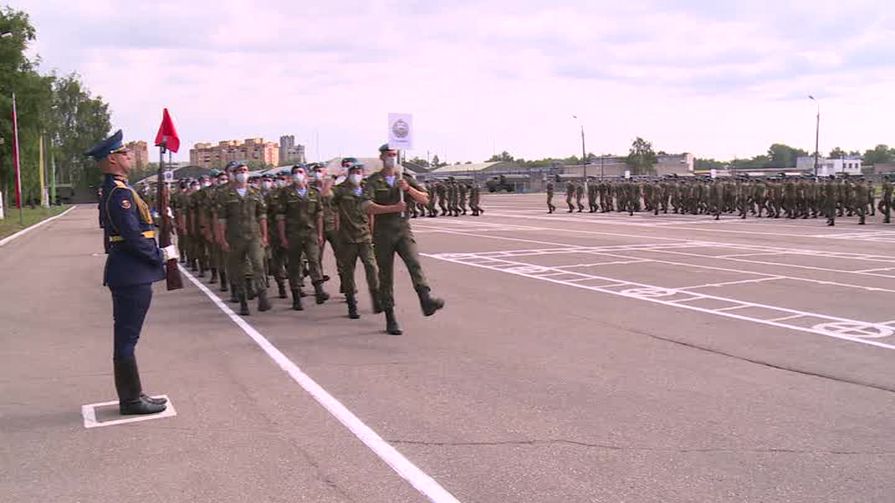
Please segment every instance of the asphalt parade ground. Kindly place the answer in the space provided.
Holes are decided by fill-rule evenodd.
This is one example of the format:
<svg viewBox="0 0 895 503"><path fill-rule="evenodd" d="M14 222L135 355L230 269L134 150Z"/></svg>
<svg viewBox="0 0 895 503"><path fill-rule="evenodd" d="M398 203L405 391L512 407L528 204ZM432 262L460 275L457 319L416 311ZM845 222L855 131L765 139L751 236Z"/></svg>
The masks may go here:
<svg viewBox="0 0 895 503"><path fill-rule="evenodd" d="M145 390L168 396L173 409L163 416L123 422L105 403L115 400L111 363L111 298L101 283L104 258L95 207L82 206L0 247L0 500L13 502L142 501L475 502L892 501L895 496L895 228L871 216L864 227L847 217L828 228L823 219L794 220L674 215L565 213L557 196L558 213L547 215L543 194L483 196L484 216L418 218L412 222L433 293L447 300L445 310L424 319L403 264L396 271L397 314L406 334L386 336L382 316L374 316L359 272L361 320L348 320L335 280L326 285L334 299L319 307L308 296L304 312L290 311L290 301L275 298L273 311L239 318L215 285L187 276L185 289L169 293L158 283L137 352Z"/></svg>

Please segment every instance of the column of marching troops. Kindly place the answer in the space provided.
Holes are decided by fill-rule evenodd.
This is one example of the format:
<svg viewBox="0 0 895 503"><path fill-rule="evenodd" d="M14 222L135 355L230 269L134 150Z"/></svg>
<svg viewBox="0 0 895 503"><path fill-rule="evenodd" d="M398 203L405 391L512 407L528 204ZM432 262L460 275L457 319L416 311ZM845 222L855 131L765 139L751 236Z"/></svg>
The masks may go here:
<svg viewBox="0 0 895 503"><path fill-rule="evenodd" d="M328 175L323 164L296 164L289 173L248 178L248 169L244 163L232 162L222 171L213 170L211 175L192 180L181 180L170 195L170 208L174 218L182 264L212 284L219 284L220 292L230 292L230 302L239 305L239 314L250 315L248 301L257 298L257 311L263 312L273 308L267 294L271 276L275 281L279 298L288 298L291 292L293 310L304 311L303 298L312 294L315 304L324 304L330 297L323 286L331 278L325 273L322 258L328 242L335 258L341 293L345 296L349 318L359 319L354 273L358 258L363 263L374 314L386 313L386 332L395 336L403 333L394 316L393 263L395 253L405 262L425 316L430 316L445 305L443 301L430 295L407 218L421 216L436 216L440 207L443 216L466 214L468 205L474 215L481 215L478 188L465 186L452 180L430 183L423 188L412 177L396 178L376 173L364 179L364 165L354 158L345 158L342 162L344 181ZM380 150L386 163L394 152L383 146ZM427 202L418 201L410 192L429 196ZM307 278L314 292L305 292ZM401 190L406 197L399 201Z"/></svg>
<svg viewBox="0 0 895 503"><path fill-rule="evenodd" d="M429 197L429 203L425 205L421 204L408 204L408 210L411 218L424 217L452 216L456 217L467 214L467 210L474 216L482 216L484 212L480 205L481 201L481 190L478 184L474 182L457 181L454 177L450 177L443 181L435 180L425 182L424 186Z"/></svg>
<svg viewBox="0 0 895 503"><path fill-rule="evenodd" d="M657 180L588 180L588 184L569 180L565 185L565 200L569 213L587 210L591 213L626 212L631 215L637 212L707 215L719 219L722 214L733 214L744 220L749 214L757 217L799 219L825 217L828 226L834 226L836 217L857 216L859 225L864 225L868 215L873 217L878 210L886 223L890 223L893 185L887 174L882 180L878 199L872 182L861 177L825 178L807 178L787 177L763 179L743 178L732 179L672 178ZM547 184L547 201L548 213L555 213L554 196L557 184L550 180Z"/></svg>

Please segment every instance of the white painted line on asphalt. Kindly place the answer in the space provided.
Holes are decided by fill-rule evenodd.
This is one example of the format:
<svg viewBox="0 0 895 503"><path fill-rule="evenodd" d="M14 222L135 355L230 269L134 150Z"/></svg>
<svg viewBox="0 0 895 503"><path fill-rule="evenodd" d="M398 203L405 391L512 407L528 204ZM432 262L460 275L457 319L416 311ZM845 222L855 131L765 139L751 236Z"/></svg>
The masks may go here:
<svg viewBox="0 0 895 503"><path fill-rule="evenodd" d="M795 314L797 315L792 315L783 317L775 318L766 320L766 321L775 322L783 321L798 318L805 317L808 315L800 314Z"/></svg>
<svg viewBox="0 0 895 503"><path fill-rule="evenodd" d="M725 311L729 311L746 308L748 307L752 307L753 306L745 305L736 305L736 306L721 308L715 309L718 311L724 312Z"/></svg>
<svg viewBox="0 0 895 503"><path fill-rule="evenodd" d="M77 206L72 206L59 214L41 221L26 228L12 235L0 240L0 247L1 247L14 240L36 229L61 217L74 210Z"/></svg>
<svg viewBox="0 0 895 503"><path fill-rule="evenodd" d="M739 254L723 255L716 256L713 258L725 259L730 258L747 257L751 256L770 255L777 255L786 254L786 252L754 252L752 253Z"/></svg>
<svg viewBox="0 0 895 503"><path fill-rule="evenodd" d="M590 267L612 265L626 265L642 263L651 261L647 259L641 259L639 260L615 261L604 262L598 263L585 263L569 265L555 266L556 268L560 269L577 268Z"/></svg>
<svg viewBox="0 0 895 503"><path fill-rule="evenodd" d="M736 281L725 282L682 287L676 289L681 290L698 289L700 288L717 287L740 284L761 282L768 281L772 281L782 279L788 279L783 276L771 276L769 277Z"/></svg>
<svg viewBox="0 0 895 503"><path fill-rule="evenodd" d="M441 503L459 502L458 500L431 477L421 470L363 422L340 402L309 376L251 325L233 311L203 284L180 266L182 273L261 348L271 359L335 418L398 474L432 502Z"/></svg>
<svg viewBox="0 0 895 503"><path fill-rule="evenodd" d="M604 286L586 285L581 282L570 282L527 273L528 264L501 259L492 259L492 264L480 263L473 264L460 260L443 258L436 254L421 254L429 257L459 264L482 268L592 291L650 302L734 319L835 338L891 350L895 350L895 345L866 340L860 337L844 334L832 323L839 323L851 326L859 326L863 329L878 328L880 334L890 329L868 322L755 303L717 296L701 294L641 283L625 281L610 277L591 275L594 280L614 281L629 288L623 291L610 289ZM695 300L712 300L750 307L789 313L801 317L806 316L822 320L835 329L826 330L822 324L810 327L782 323L756 317L740 315L726 311L686 304ZM680 300L662 299L662 295L656 295L647 293L661 291L690 294L695 297Z"/></svg>
<svg viewBox="0 0 895 503"><path fill-rule="evenodd" d="M164 398L168 400L166 409L160 413L143 415L128 416L124 416L120 419L99 422L96 417L96 407L119 406L119 400L82 405L82 414L85 429L110 426L133 423L176 416L176 411L174 408L173 403L168 395L159 395L154 398Z"/></svg>
<svg viewBox="0 0 895 503"><path fill-rule="evenodd" d="M560 243L475 233L456 230L442 230L441 232L459 235L520 242L528 242L538 244L551 244L555 246L564 246L572 252L590 254L625 259L633 259L640 258L651 262L676 266L715 270L783 279L833 286L838 286L876 292L895 293L895 289L889 289L878 287L870 287L856 284L817 280L812 278L797 276L778 275L746 270L704 265L687 262L679 262L654 258L618 254L601 250L595 251L591 247L581 246L576 247L567 243ZM724 260L773 266L805 269L848 274L860 274L879 277L892 278L892 276L870 273L856 273L855 271L824 268L784 263L758 261L735 258L729 258ZM715 260L720 257L676 251L670 249L679 247L671 246L660 251L664 254L671 254L710 260ZM735 248L740 246L720 243L700 243L700 247L716 247ZM636 252L640 251L649 253L660 250L644 250L633 249L625 251ZM852 258L848 257L836 256L835 258ZM862 257L855 260L864 260ZM840 254L830 254L831 256Z"/></svg>

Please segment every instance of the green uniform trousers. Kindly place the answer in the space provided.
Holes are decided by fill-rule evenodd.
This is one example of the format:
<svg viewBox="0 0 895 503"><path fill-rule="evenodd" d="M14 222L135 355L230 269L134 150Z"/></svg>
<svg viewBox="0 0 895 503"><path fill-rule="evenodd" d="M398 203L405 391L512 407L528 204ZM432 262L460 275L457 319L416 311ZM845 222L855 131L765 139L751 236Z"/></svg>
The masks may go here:
<svg viewBox="0 0 895 503"><path fill-rule="evenodd" d="M379 277L379 273L372 243L368 242L364 243L342 243L340 246L340 260L342 268L342 282L344 293L356 293L355 270L358 258L360 258L365 271L367 285L372 299L378 298L380 288Z"/></svg>
<svg viewBox="0 0 895 503"><path fill-rule="evenodd" d="M374 248L377 264L379 268L380 301L382 309L389 309L394 307L394 258L395 254L399 255L404 262L411 277L414 289L429 288L419 260L419 256L415 239L409 226L396 229L376 226L374 234Z"/></svg>

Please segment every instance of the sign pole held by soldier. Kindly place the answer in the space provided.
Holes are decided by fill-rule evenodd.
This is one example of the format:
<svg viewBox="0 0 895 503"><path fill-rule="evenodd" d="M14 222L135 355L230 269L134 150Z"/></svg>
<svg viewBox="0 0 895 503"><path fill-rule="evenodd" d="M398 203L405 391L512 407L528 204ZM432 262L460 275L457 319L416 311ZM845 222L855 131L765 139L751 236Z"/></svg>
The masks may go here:
<svg viewBox="0 0 895 503"><path fill-rule="evenodd" d="M413 121L412 114L398 113L389 113L388 118L388 143L390 147L398 151L398 163L400 166L400 157L401 151L413 148ZM399 168L398 177L403 180L403 168ZM404 203L404 192L400 191L400 201ZM400 216L404 217L404 211Z"/></svg>

